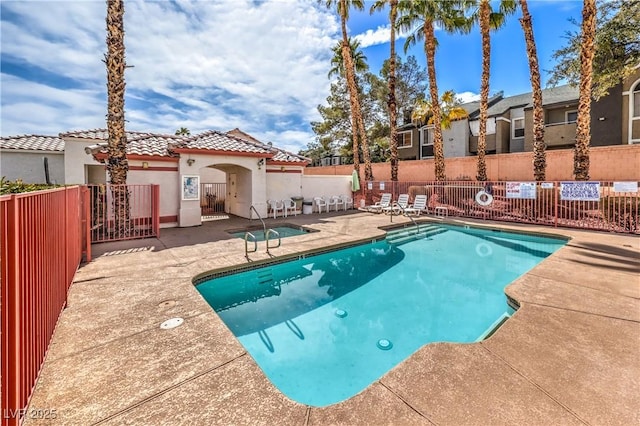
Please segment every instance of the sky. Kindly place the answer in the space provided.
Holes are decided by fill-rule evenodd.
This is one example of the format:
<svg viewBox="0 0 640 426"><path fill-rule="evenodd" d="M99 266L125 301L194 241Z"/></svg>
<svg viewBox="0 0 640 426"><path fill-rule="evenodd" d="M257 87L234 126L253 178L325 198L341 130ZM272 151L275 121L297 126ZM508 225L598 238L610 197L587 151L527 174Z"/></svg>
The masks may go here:
<svg viewBox="0 0 640 426"><path fill-rule="evenodd" d="M193 134L207 130L227 131L237 127L261 140L297 153L316 139L309 122L320 119L316 106L326 103L329 91L332 48L341 38L339 16L314 0L160 0L154 1L133 0L125 2L126 82L126 129L172 134L180 127L187 127ZM106 71L104 63L106 2L93 0L71 1L0 0L0 132L3 137L23 134L56 135L62 132L106 127ZM439 29L436 33L439 45L436 55L438 91L452 90L464 100L474 99L479 91L481 71L481 44L478 28L467 35L450 35ZM490 93L503 91L506 96L530 92L528 65L519 9L492 37ZM565 32L576 28L568 19L580 21L582 2L577 0L529 0L544 87L553 66L551 55L566 43ZM388 12L369 13L372 2L366 0L364 12L351 11L348 33L359 40L372 72L377 73L390 52ZM401 56L414 55L422 67L426 65L422 42L404 53L404 37L399 36L396 50Z"/></svg>

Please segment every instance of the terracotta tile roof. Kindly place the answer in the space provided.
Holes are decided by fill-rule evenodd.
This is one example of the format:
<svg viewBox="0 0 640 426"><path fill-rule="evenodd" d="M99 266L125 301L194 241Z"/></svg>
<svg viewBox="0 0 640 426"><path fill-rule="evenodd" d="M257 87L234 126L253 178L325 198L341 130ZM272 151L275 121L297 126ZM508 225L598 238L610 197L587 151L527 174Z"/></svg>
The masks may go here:
<svg viewBox="0 0 640 426"><path fill-rule="evenodd" d="M281 149L276 147L273 147L271 143L265 144L247 133L237 128L228 131L227 134L244 140L269 151L274 154L270 161L298 163L310 163L311 160L307 158Z"/></svg>
<svg viewBox="0 0 640 426"><path fill-rule="evenodd" d="M2 137L0 143L0 148L3 149L27 150L46 151L64 151L64 141L60 138L56 136L28 135L18 135L20 136Z"/></svg>
<svg viewBox="0 0 640 426"><path fill-rule="evenodd" d="M102 140L106 141L108 138L108 134L107 129L93 129L89 130L85 130L66 132L59 135L62 138L74 138L89 139ZM137 137L144 136L152 135L152 133L148 132L126 131L127 139L132 139Z"/></svg>
<svg viewBox="0 0 640 426"><path fill-rule="evenodd" d="M193 136L184 140L178 144L172 144L171 149L178 149L182 148L236 152L245 152L263 154L269 154L272 152L262 144L256 144L240 138L231 136L218 131L209 131Z"/></svg>

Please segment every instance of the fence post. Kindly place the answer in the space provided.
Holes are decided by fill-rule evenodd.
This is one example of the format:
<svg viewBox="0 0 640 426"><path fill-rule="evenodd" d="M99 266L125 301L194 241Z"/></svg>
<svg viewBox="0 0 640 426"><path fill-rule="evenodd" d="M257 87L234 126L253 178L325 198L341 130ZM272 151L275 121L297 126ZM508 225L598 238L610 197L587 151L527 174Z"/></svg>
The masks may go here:
<svg viewBox="0 0 640 426"><path fill-rule="evenodd" d="M558 182L554 182L554 227L558 227L558 193L560 189L558 185Z"/></svg>
<svg viewBox="0 0 640 426"><path fill-rule="evenodd" d="M160 190L159 192L160 186L156 184L152 186L152 208L154 235L155 233L156 238L160 238Z"/></svg>
<svg viewBox="0 0 640 426"><path fill-rule="evenodd" d="M7 226L7 239L6 256L1 260L6 261L6 282L3 282L3 310L2 327L3 351L2 355L3 373L2 387L3 403L3 424L19 425L21 416L21 393L22 395L20 373L22 369L20 353L20 327L21 323L20 312L20 259L19 252L21 221L19 205L20 201L16 195L12 195L8 203L6 222Z"/></svg>
<svg viewBox="0 0 640 426"><path fill-rule="evenodd" d="M85 233L85 243L86 263L91 262L92 258L91 251L91 200L90 191L89 187L85 185L82 192L83 194L83 201L84 213L85 221L84 219L85 227L84 229Z"/></svg>

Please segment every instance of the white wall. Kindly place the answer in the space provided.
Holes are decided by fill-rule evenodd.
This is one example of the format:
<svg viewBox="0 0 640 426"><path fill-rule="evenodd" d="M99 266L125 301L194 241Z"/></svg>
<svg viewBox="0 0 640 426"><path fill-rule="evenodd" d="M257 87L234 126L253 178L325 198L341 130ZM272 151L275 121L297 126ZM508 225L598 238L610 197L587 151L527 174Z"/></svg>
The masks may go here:
<svg viewBox="0 0 640 426"><path fill-rule="evenodd" d="M74 138L62 138L65 142L64 164L65 174L65 184L84 184L88 183L88 177L85 171L85 165L100 165L100 163L94 160L92 155L86 153L84 148L94 145L98 142L94 140L86 140Z"/></svg>
<svg viewBox="0 0 640 426"><path fill-rule="evenodd" d="M463 157L469 154L468 146L469 134L469 129L468 120L465 119L452 122L450 129L442 129L444 156L445 158L458 157Z"/></svg>
<svg viewBox="0 0 640 426"><path fill-rule="evenodd" d="M200 183L223 183L227 180L224 172L220 170L216 169L212 167L202 167L199 169L200 179Z"/></svg>
<svg viewBox="0 0 640 426"><path fill-rule="evenodd" d="M293 197L298 197L302 196L302 179L303 177L301 168L291 169L292 170L300 171L300 173L285 173L280 170L280 167L274 167L270 169L275 170L275 172L266 173L267 185L267 191L266 198L272 200L284 200Z"/></svg>
<svg viewBox="0 0 640 426"><path fill-rule="evenodd" d="M313 199L314 197L323 196L326 198L339 195L352 196L351 185L351 176L330 176L310 175L308 176L302 176L301 182L302 186L302 196L306 199Z"/></svg>
<svg viewBox="0 0 640 426"><path fill-rule="evenodd" d="M11 181L20 179L25 183L32 183L41 184L46 183L44 167L44 157L48 158L50 182L57 184L65 184L64 153L56 151L55 152L12 150L2 150L0 153L0 175Z"/></svg>

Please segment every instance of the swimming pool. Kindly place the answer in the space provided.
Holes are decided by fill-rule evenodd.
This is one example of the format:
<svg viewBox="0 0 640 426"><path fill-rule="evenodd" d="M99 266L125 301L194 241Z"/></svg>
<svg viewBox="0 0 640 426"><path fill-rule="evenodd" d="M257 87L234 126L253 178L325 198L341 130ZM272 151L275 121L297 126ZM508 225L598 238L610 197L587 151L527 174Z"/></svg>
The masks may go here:
<svg viewBox="0 0 640 426"><path fill-rule="evenodd" d="M294 236L303 235L314 231L300 226L285 224L279 225L281 226L270 228L278 232L280 238L284 238ZM251 232L256 237L256 241L261 242L265 240L264 231L263 226L256 226L239 230L239 229L225 231L238 238L244 238L246 232ZM274 238L273 234L270 239Z"/></svg>
<svg viewBox="0 0 640 426"><path fill-rule="evenodd" d="M325 406L344 400L358 393L425 344L432 342L473 342L482 337L509 312L503 288L563 245L565 240L444 225L421 225L420 239L407 230L389 233L387 239L216 278L203 282L196 287L256 361L273 384L293 400L313 406Z"/></svg>

